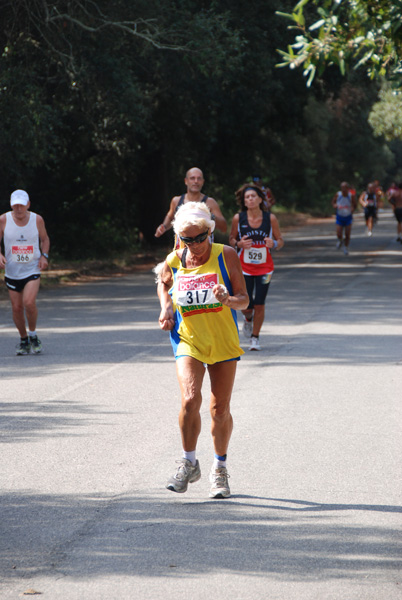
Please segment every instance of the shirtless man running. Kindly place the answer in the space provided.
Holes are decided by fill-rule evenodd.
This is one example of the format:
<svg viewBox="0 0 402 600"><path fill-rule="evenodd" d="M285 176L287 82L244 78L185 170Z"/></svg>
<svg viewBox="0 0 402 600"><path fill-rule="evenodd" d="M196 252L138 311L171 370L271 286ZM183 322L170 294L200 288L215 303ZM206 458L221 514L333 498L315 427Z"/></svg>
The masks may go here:
<svg viewBox="0 0 402 600"><path fill-rule="evenodd" d="M211 197L204 195L201 191L204 184L204 179L202 171L195 167L188 170L184 179L187 189L186 193L180 196L174 196L171 201L169 210L162 222L157 228L155 233L155 237L160 237L171 228L174 217L178 207L185 203L193 201L198 202L205 202L212 214L217 227L221 232L225 233L227 229L227 224L217 202Z"/></svg>

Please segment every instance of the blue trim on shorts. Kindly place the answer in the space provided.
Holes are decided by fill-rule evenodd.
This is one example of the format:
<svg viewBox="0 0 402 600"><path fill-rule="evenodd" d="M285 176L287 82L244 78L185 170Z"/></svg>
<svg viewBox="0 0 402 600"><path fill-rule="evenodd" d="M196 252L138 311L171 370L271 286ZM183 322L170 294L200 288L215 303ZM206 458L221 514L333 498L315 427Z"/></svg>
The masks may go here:
<svg viewBox="0 0 402 600"><path fill-rule="evenodd" d="M234 358L221 361L217 361L216 363L211 363L211 365L215 364L219 364L227 362L238 361L242 360L241 359L240 355L239 357ZM196 360L200 360L193 357L191 355L181 354L182 355L175 356L175 360L176 360L183 357L190 357L195 359ZM211 366L207 363L203 363L204 365L209 366Z"/></svg>
<svg viewBox="0 0 402 600"><path fill-rule="evenodd" d="M224 360L226 361L219 361L216 363L212 363L214 364L218 364L226 362L239 361L241 360L241 357L240 356L235 358Z"/></svg>

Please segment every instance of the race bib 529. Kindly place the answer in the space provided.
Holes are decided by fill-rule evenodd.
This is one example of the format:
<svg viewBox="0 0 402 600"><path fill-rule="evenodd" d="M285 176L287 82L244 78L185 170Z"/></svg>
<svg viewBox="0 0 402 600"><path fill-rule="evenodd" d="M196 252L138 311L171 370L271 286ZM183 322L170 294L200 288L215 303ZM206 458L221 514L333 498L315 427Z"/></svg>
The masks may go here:
<svg viewBox="0 0 402 600"><path fill-rule="evenodd" d="M267 259L267 247L266 246L262 247L244 249L244 262L250 264L264 264Z"/></svg>

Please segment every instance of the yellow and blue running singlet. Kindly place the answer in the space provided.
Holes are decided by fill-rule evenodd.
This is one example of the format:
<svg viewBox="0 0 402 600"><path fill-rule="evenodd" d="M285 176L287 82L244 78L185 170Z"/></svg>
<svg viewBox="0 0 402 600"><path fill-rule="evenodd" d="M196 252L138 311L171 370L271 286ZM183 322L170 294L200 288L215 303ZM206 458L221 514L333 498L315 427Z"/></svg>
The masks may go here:
<svg viewBox="0 0 402 600"><path fill-rule="evenodd" d="M184 268L175 250L167 256L167 263L172 271L173 279L173 285L169 291L173 304L175 324L170 336L175 357L190 356L204 363L208 364L237 359L244 353L240 346L236 311L218 302L211 290L217 284L225 285L231 296L232 292L230 277L224 257L223 244L212 244L210 258L205 264L194 268Z"/></svg>

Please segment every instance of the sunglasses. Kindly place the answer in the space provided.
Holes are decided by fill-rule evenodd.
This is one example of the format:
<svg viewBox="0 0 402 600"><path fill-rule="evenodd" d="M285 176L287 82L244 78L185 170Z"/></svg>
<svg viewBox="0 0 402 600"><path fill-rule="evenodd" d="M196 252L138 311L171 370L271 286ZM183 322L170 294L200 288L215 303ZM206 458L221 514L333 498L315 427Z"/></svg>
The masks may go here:
<svg viewBox="0 0 402 600"><path fill-rule="evenodd" d="M205 241L208 236L208 229L207 231L198 235L194 237L185 237L179 236L180 239L184 244L189 245L195 243L199 244Z"/></svg>

